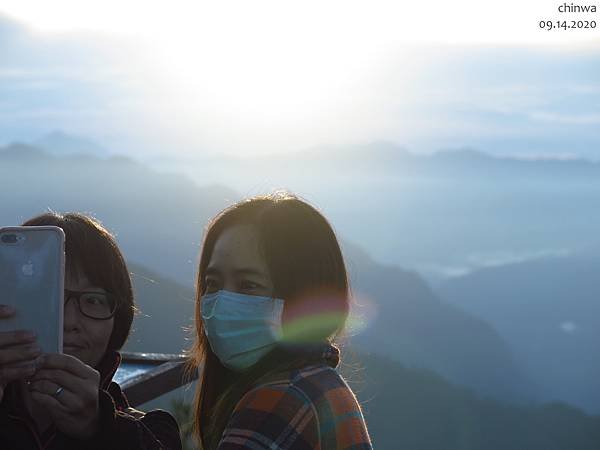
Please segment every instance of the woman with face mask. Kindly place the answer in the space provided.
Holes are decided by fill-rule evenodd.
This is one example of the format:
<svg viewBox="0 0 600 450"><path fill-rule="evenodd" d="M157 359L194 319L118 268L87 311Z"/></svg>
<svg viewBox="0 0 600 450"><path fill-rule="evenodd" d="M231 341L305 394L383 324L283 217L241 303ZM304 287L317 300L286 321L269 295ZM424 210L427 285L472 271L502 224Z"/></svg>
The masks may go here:
<svg viewBox="0 0 600 450"><path fill-rule="evenodd" d="M30 226L50 225L62 228L65 234L66 274L63 337L64 345L62 354L41 354L34 336L25 330L0 333L0 448L14 450L42 449L46 450L91 449L129 450L142 449L181 449L178 427L174 419L165 411L152 411L145 414L130 407L118 384L111 380L120 363L119 351L129 334L135 308L130 278L125 262L111 234L92 218L79 214L61 214L47 213L29 220L23 225ZM16 312L0 305L0 320L11 316Z"/></svg>
<svg viewBox="0 0 600 450"><path fill-rule="evenodd" d="M193 364L201 371L194 407L196 435L205 450L246 449L372 449L360 406L351 390L336 370L341 354L333 342L343 329L349 310L349 289L344 261L335 234L326 219L310 205L289 194L275 194L243 201L223 211L210 223L205 235L198 272L196 300L196 340L192 349Z"/></svg>

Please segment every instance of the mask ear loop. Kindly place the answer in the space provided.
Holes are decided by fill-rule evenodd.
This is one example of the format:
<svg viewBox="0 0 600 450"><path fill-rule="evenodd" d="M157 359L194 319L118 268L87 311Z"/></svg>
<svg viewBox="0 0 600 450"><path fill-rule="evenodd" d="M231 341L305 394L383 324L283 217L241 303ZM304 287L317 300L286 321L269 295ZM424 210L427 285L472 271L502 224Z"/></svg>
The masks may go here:
<svg viewBox="0 0 600 450"><path fill-rule="evenodd" d="M271 331L275 337L279 343L283 338L283 311L285 307L285 301L280 299L273 298L272 305L272 312Z"/></svg>
<svg viewBox="0 0 600 450"><path fill-rule="evenodd" d="M205 319L209 319L213 317L218 302L220 297L217 292L216 294L209 294L208 296L203 296L201 300L201 316ZM205 314L205 310L210 310L210 314ZM207 298L213 295L215 300L213 302L213 298ZM212 308L210 307L210 303L212 303ZM208 306L208 308L204 307Z"/></svg>

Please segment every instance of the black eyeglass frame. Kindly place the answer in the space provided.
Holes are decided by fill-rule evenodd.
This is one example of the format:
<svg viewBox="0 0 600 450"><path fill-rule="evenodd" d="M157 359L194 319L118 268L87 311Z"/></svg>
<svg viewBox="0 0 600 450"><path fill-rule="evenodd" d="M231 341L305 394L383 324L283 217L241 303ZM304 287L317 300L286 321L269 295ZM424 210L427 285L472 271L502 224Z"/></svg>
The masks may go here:
<svg viewBox="0 0 600 450"><path fill-rule="evenodd" d="M90 291L76 291L64 289L64 305L66 306L71 299L75 299L79 312L84 316L91 319L96 320L108 320L114 317L118 306L116 299L112 294L104 292ZM100 318L91 316L85 313L82 308L80 302L83 294L97 294L105 295L108 300L111 307L111 311L110 316Z"/></svg>

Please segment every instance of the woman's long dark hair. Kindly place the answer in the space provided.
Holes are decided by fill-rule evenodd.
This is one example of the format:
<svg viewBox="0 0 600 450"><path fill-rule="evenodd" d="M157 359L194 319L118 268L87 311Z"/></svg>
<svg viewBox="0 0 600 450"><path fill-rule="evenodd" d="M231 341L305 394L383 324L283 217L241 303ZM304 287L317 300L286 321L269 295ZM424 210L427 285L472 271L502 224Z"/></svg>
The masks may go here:
<svg viewBox="0 0 600 450"><path fill-rule="evenodd" d="M277 347L254 366L241 373L233 372L223 366L211 350L204 332L201 317L201 298L204 291L205 274L216 242L224 231L233 225L252 225L258 236L260 247L268 268L274 288L274 297L284 299L284 337L292 341L329 342L343 330L349 311L349 286L342 253L334 232L327 220L312 206L291 194L277 193L244 200L224 210L209 223L202 247L196 285L195 340L190 352L191 364L202 369L194 403L194 433L205 450L211 450L216 447L234 407L248 389L267 373L302 365L307 360L294 357L282 347Z"/></svg>
<svg viewBox="0 0 600 450"><path fill-rule="evenodd" d="M113 330L106 350L119 350L124 344L129 334L135 310L132 286L127 266L112 234L96 220L90 216L79 213L72 213L60 214L53 212L48 212L32 218L23 223L24 226L58 226L65 232L65 244L66 268L76 277L82 271L87 277L91 283L104 289L115 297L117 301Z"/></svg>

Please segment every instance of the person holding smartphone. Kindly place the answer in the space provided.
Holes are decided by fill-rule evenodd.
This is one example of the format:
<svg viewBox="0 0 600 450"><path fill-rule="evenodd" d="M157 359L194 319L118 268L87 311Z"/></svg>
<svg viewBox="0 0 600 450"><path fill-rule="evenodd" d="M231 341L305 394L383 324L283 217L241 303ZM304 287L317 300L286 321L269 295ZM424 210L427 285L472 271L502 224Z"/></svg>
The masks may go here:
<svg viewBox="0 0 600 450"><path fill-rule="evenodd" d="M64 230L66 262L63 332L63 354L41 354L35 334L28 330L16 330L12 332L0 332L0 448L13 450L126 449L181 449L178 425L170 414L159 410L146 413L131 408L120 388L112 379L120 363L119 349L123 346L129 334L135 309L131 282L125 261L113 237L99 222L85 215L73 213L63 215L46 213L29 220L22 225L29 226L52 225ZM2 304L0 291L0 320L8 318L15 314L15 309Z"/></svg>
<svg viewBox="0 0 600 450"><path fill-rule="evenodd" d="M238 203L220 213L208 226L202 247L196 289L196 329L191 365L202 369L194 406L196 436L205 450L274 449L368 450L372 448L365 422L357 399L336 369L340 358L339 349L332 342L342 331L349 312L350 295L345 265L335 234L327 221L316 209L293 195L277 193L269 196L252 198Z"/></svg>

